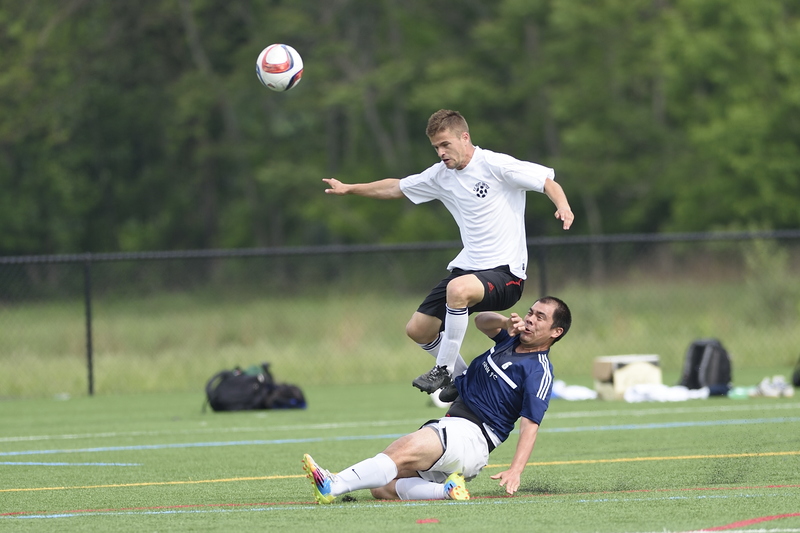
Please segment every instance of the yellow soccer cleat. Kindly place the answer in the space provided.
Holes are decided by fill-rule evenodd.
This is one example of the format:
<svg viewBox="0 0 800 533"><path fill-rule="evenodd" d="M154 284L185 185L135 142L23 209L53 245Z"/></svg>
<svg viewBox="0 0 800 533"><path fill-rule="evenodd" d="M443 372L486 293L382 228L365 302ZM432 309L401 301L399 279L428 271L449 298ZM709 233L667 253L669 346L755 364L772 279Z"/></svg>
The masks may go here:
<svg viewBox="0 0 800 533"><path fill-rule="evenodd" d="M466 482L462 474L458 473L452 473L446 480L444 484L445 494L447 499L463 501L470 499L470 495L466 486Z"/></svg>
<svg viewBox="0 0 800 533"><path fill-rule="evenodd" d="M320 467L316 463L309 454L305 454L302 461L303 467L306 473L306 477L310 480L314 489L315 500L320 504L331 504L336 499L331 493L331 476L330 472Z"/></svg>

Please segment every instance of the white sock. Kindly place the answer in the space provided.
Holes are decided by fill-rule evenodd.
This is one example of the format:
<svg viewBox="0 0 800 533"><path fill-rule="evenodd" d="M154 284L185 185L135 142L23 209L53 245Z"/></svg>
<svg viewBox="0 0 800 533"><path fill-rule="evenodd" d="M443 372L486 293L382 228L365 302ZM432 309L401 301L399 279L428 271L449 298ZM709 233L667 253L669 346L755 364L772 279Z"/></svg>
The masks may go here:
<svg viewBox="0 0 800 533"><path fill-rule="evenodd" d="M454 366L454 370L452 374L453 378L464 373L467 369L467 365L463 358L459 353Z"/></svg>
<svg viewBox="0 0 800 533"><path fill-rule="evenodd" d="M430 343L426 344L418 344L421 348L438 360L438 355L441 344L442 332L440 332L436 339ZM461 375L466 370L468 366L460 353L459 353L455 362L453 376Z"/></svg>
<svg viewBox="0 0 800 533"><path fill-rule="evenodd" d="M468 308L463 308L453 309L446 305L447 311L444 324L444 329L438 352L436 366L446 366L451 375L457 375L456 364L460 358L465 367L461 371L467 367L459 353L460 348L466 333L469 322Z"/></svg>
<svg viewBox="0 0 800 533"><path fill-rule="evenodd" d="M395 487L397 493L401 500L441 500L446 499L443 484L432 482L416 477L398 479Z"/></svg>
<svg viewBox="0 0 800 533"><path fill-rule="evenodd" d="M431 343L425 344L418 344L422 349L431 355L435 358L437 358L439 351L440 344L442 337L441 331L436 338Z"/></svg>
<svg viewBox="0 0 800 533"><path fill-rule="evenodd" d="M341 471L331 478L331 494L336 496L356 490L381 487L387 484L396 477L398 472L396 464L386 454L380 453L372 458L364 460Z"/></svg>

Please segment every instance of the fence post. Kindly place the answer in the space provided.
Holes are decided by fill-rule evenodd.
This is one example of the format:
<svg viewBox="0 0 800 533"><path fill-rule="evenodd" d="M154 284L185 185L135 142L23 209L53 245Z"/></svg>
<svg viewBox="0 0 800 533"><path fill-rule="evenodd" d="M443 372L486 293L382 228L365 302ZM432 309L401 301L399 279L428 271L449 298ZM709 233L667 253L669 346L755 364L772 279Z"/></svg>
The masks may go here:
<svg viewBox="0 0 800 533"><path fill-rule="evenodd" d="M91 272L91 254L87 254L87 257L84 263L84 289L86 328L87 367L88 373L88 393L91 397L94 391L93 374L93 356L92 333L92 320L91 295L92 291Z"/></svg>
<svg viewBox="0 0 800 533"><path fill-rule="evenodd" d="M540 292L539 297L543 297L548 295L547 282L546 250L545 246L541 245L537 247L536 254L539 273L539 278Z"/></svg>

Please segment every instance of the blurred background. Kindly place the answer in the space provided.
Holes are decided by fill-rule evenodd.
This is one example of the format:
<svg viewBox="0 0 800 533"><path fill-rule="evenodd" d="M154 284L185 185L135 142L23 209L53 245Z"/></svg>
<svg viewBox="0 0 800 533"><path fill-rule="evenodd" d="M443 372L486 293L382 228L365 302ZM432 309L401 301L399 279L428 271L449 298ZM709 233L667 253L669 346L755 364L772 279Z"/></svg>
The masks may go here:
<svg viewBox="0 0 800 533"><path fill-rule="evenodd" d="M589 376L593 356L656 352L667 372L679 372L686 347L697 337L718 337L734 356L734 368L789 373L800 352L800 258L797 233L800 221L800 4L786 0L630 0L366 1L149 0L142 2L32 0L0 3L0 361L0 397L202 389L205 379L226 366L272 361L276 377L307 384L409 381L431 364L404 334L405 322L459 248L457 227L442 205L325 196L323 176L354 182L413 174L437 162L424 131L428 116L441 107L464 113L476 145L553 167L577 217L574 227L563 233L546 196L528 194L527 225L532 263L521 312L544 291L563 297L575 312L575 328L557 347L561 374L576 381ZM287 93L268 92L255 78L255 59L262 49L275 41L290 44L305 58L303 82ZM467 359L486 348L472 330L463 349Z"/></svg>

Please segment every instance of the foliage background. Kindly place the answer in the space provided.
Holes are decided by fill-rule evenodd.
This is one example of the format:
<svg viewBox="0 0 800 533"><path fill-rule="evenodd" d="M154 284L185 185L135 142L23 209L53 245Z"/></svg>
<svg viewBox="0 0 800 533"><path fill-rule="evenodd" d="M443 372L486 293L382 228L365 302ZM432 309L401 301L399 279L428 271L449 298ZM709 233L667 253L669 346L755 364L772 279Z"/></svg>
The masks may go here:
<svg viewBox="0 0 800 533"><path fill-rule="evenodd" d="M577 215L573 233L591 234L725 229L798 227L800 112L800 4L786 0L501 0L494 2L331 0L153 0L134 2L28 0L0 5L0 255L440 240L457 239L456 227L440 205L411 209L411 203L326 197L321 180L326 175L357 182L414 173L436 162L423 131L428 115L442 107L458 109L469 119L476 144L554 167ZM291 43L305 58L303 83L285 95L267 91L254 79L254 61L261 49L273 42ZM547 200L536 196L528 204L529 236L559 234Z"/></svg>

